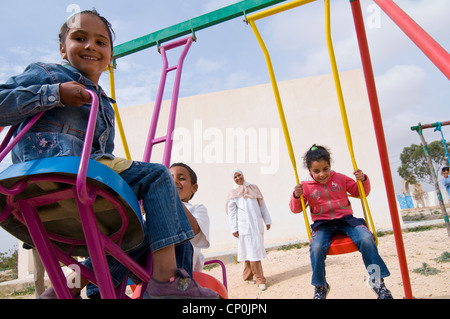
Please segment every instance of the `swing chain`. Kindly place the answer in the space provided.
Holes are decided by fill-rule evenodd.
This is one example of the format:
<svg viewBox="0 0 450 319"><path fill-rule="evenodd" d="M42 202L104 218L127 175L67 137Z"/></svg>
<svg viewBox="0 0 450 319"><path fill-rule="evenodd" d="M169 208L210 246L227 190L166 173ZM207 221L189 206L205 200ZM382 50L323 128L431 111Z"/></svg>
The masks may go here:
<svg viewBox="0 0 450 319"><path fill-rule="evenodd" d="M437 128L433 131L440 131L442 138L442 143L444 146L445 152L445 156L446 156L450 166L450 157L447 145L446 140L442 131L442 124L441 122L437 122Z"/></svg>

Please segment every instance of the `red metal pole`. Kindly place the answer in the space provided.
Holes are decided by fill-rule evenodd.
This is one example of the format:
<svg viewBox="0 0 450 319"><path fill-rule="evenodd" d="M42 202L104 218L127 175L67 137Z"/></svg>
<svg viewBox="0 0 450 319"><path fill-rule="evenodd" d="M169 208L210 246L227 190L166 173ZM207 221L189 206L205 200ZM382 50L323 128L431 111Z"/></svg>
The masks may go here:
<svg viewBox="0 0 450 319"><path fill-rule="evenodd" d="M395 195L388 154L381 116L370 55L364 26L364 22L361 7L359 0L352 0L351 5L359 46L369 99L380 158L386 190L396 244L403 284L406 298L409 299L413 298L412 293L409 275L401 228L398 210Z"/></svg>
<svg viewBox="0 0 450 319"><path fill-rule="evenodd" d="M437 42L397 5L392 0L373 0L393 21L424 53L441 71L450 81L450 54Z"/></svg>

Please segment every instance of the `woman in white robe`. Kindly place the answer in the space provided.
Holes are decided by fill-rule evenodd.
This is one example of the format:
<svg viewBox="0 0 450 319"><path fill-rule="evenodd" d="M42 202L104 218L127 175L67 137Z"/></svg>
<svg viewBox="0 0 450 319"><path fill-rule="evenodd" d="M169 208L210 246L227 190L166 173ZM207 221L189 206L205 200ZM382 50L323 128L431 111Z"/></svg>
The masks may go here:
<svg viewBox="0 0 450 319"><path fill-rule="evenodd" d="M238 170L234 170L232 174L234 181L234 186L228 195L227 204L227 211L232 234L238 239L238 253L237 258L239 262L245 262L243 277L244 281L251 283L256 283L261 290L266 290L266 279L264 276L261 262L266 256L266 251L264 245L264 229L269 230L272 223L270 215L265 203L262 195L258 187L245 181L242 171Z"/></svg>

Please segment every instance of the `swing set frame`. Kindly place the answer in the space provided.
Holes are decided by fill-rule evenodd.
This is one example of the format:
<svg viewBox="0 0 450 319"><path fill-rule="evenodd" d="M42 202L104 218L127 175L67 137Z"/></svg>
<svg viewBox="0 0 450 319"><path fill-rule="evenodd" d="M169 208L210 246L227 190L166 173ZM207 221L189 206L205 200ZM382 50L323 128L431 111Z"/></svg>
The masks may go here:
<svg viewBox="0 0 450 319"><path fill-rule="evenodd" d="M361 7L360 0L350 0L362 63L373 121L383 175L397 250L406 299L413 298L408 269L395 193L381 115L367 40ZM247 21L247 14L285 1L281 0L270 1L266 0L246 0L230 6L217 10L196 18L131 41L115 47L115 60L119 58L150 47L171 39L191 33L195 36L195 31L221 23L240 16L245 16ZM443 48L400 8L391 0L373 0L392 20L442 72L450 80L450 54ZM118 121L120 131L120 121Z"/></svg>
<svg viewBox="0 0 450 319"><path fill-rule="evenodd" d="M264 12L247 17L247 14L255 12L286 1L287 0L245 0L240 2L155 32L119 45L114 47L114 54L113 65L109 67L111 90L111 97L116 100L115 94L114 71L118 59L145 49L156 46L160 49L163 43L191 34L186 43L191 43L196 40L195 32L224 22L242 16L252 25L252 21L259 19L268 13L272 14L290 9L316 0L299 0L290 2ZM400 223L383 127L365 29L360 0L348 0L350 1L369 99L386 190L402 278L406 299L413 298L409 276ZM450 80L450 55L399 7L391 0L373 0L380 7L425 54L442 72ZM327 24L327 40L341 111L345 126L346 117L343 106L343 99L339 81L338 72L334 57L329 26ZM118 127L127 158L130 156L117 104L114 105ZM348 146L352 156L353 165L357 168L353 153L353 147L346 128L346 134ZM297 180L299 183L293 151L291 157ZM290 138L286 129L285 136L291 154ZM327 10L325 14L329 15L329 0L325 0ZM184 53L179 62L180 70L185 56ZM146 159L150 161L150 154L146 151ZM170 155L165 157L165 162L170 161ZM177 101L178 95L174 94L172 99ZM175 122L176 107L172 117ZM163 138L158 138L156 142L162 142ZM283 108L279 106L280 116ZM166 68L163 72L172 71ZM163 74L161 82L163 82L165 74ZM166 64L163 54L163 63ZM365 195L361 192L364 201ZM167 132L170 138L171 132ZM288 127L284 121L284 126Z"/></svg>
<svg viewBox="0 0 450 319"><path fill-rule="evenodd" d="M372 66L365 30L360 0L350 0L366 84L375 131L380 159L389 207L405 294L405 298L409 299L413 298L401 228L387 148ZM134 40L128 42L115 47L114 61L119 58L181 36L191 33L195 39L196 31L233 19L240 16L245 16L245 21L249 21L247 14L285 1L286 0L246 0L230 6L223 8ZM425 54L441 71L450 80L450 55L412 19L399 7L391 0L373 0L380 7ZM333 57L330 37L328 40L330 56L343 118L345 123L346 116L343 112L342 101L337 74L337 69ZM286 10L316 0L301 0L282 5L270 12ZM351 139L346 135L350 152L352 153ZM260 13L256 13L250 20L256 20ZM294 169L297 177L295 159L292 159ZM289 149L289 139L285 132L286 141ZM357 166L352 155L353 166ZM284 116L280 116L282 123ZM362 195L364 203L365 195ZM120 131L120 120L118 121ZM112 74L112 67L109 74Z"/></svg>

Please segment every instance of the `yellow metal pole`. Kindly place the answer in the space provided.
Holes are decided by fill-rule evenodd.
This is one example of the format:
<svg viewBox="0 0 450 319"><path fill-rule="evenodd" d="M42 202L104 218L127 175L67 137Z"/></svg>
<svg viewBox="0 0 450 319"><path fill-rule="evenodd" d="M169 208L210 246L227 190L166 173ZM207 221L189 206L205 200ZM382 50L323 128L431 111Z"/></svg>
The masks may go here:
<svg viewBox="0 0 450 319"><path fill-rule="evenodd" d="M268 67L276 102L278 109L282 126L283 128L284 135L288 148L289 155L291 159L292 164L293 164L297 182L299 184L300 182L298 176L296 162L290 137L281 100L277 83L272 64L268 51L254 22L250 20L249 22L264 53Z"/></svg>
<svg viewBox="0 0 450 319"><path fill-rule="evenodd" d="M330 0L325 0L326 32L327 43L333 74L335 84L339 102L342 120L343 122L346 138L352 161L354 170L358 169L355 157L349 124L342 91L335 55L333 47L331 32ZM367 201L363 186L361 181L358 181L358 187L362 203L366 221L367 221L367 214L377 245L378 243L378 239Z"/></svg>
<svg viewBox="0 0 450 319"><path fill-rule="evenodd" d="M247 17L247 21L250 25L261 47L265 57L279 113L288 150L294 170L297 184L300 184L297 169L295 157L287 125L281 100L277 83L269 53L265 44L258 30L254 21L312 2L316 0L298 0L285 4L257 13ZM357 165L355 158L345 105L334 52L331 35L330 0L325 0L326 28L326 33L328 49L337 93L347 142L350 153L353 166L356 171ZM378 240L374 225L362 183L358 180L358 188L366 222L368 218L377 244ZM303 196L301 198L302 208L308 233L309 240L311 241L311 232L310 228Z"/></svg>
<svg viewBox="0 0 450 319"><path fill-rule="evenodd" d="M297 0L272 8L268 9L264 11L253 14L247 18L248 22L250 20L255 21L275 14L292 9L299 6L312 2L317 1L315 0Z"/></svg>
<svg viewBox="0 0 450 319"><path fill-rule="evenodd" d="M247 20L251 26L254 33L263 51L266 60L273 89L283 130L288 150L294 171L297 184L301 184L298 175L296 162L290 137L280 96L278 87L271 60L270 55L260 34L251 16ZM306 226L309 241L311 241L311 230L309 226L309 221L306 212L306 208L303 196L301 196L301 200L302 208Z"/></svg>
<svg viewBox="0 0 450 319"><path fill-rule="evenodd" d="M129 161L131 158L128 146L123 127L119 111L116 103L113 103L113 108L115 112L115 115L119 131L123 145L126 157ZM108 67L110 79L111 94L111 98L116 101L115 86L114 74L114 70L112 65L109 65Z"/></svg>

